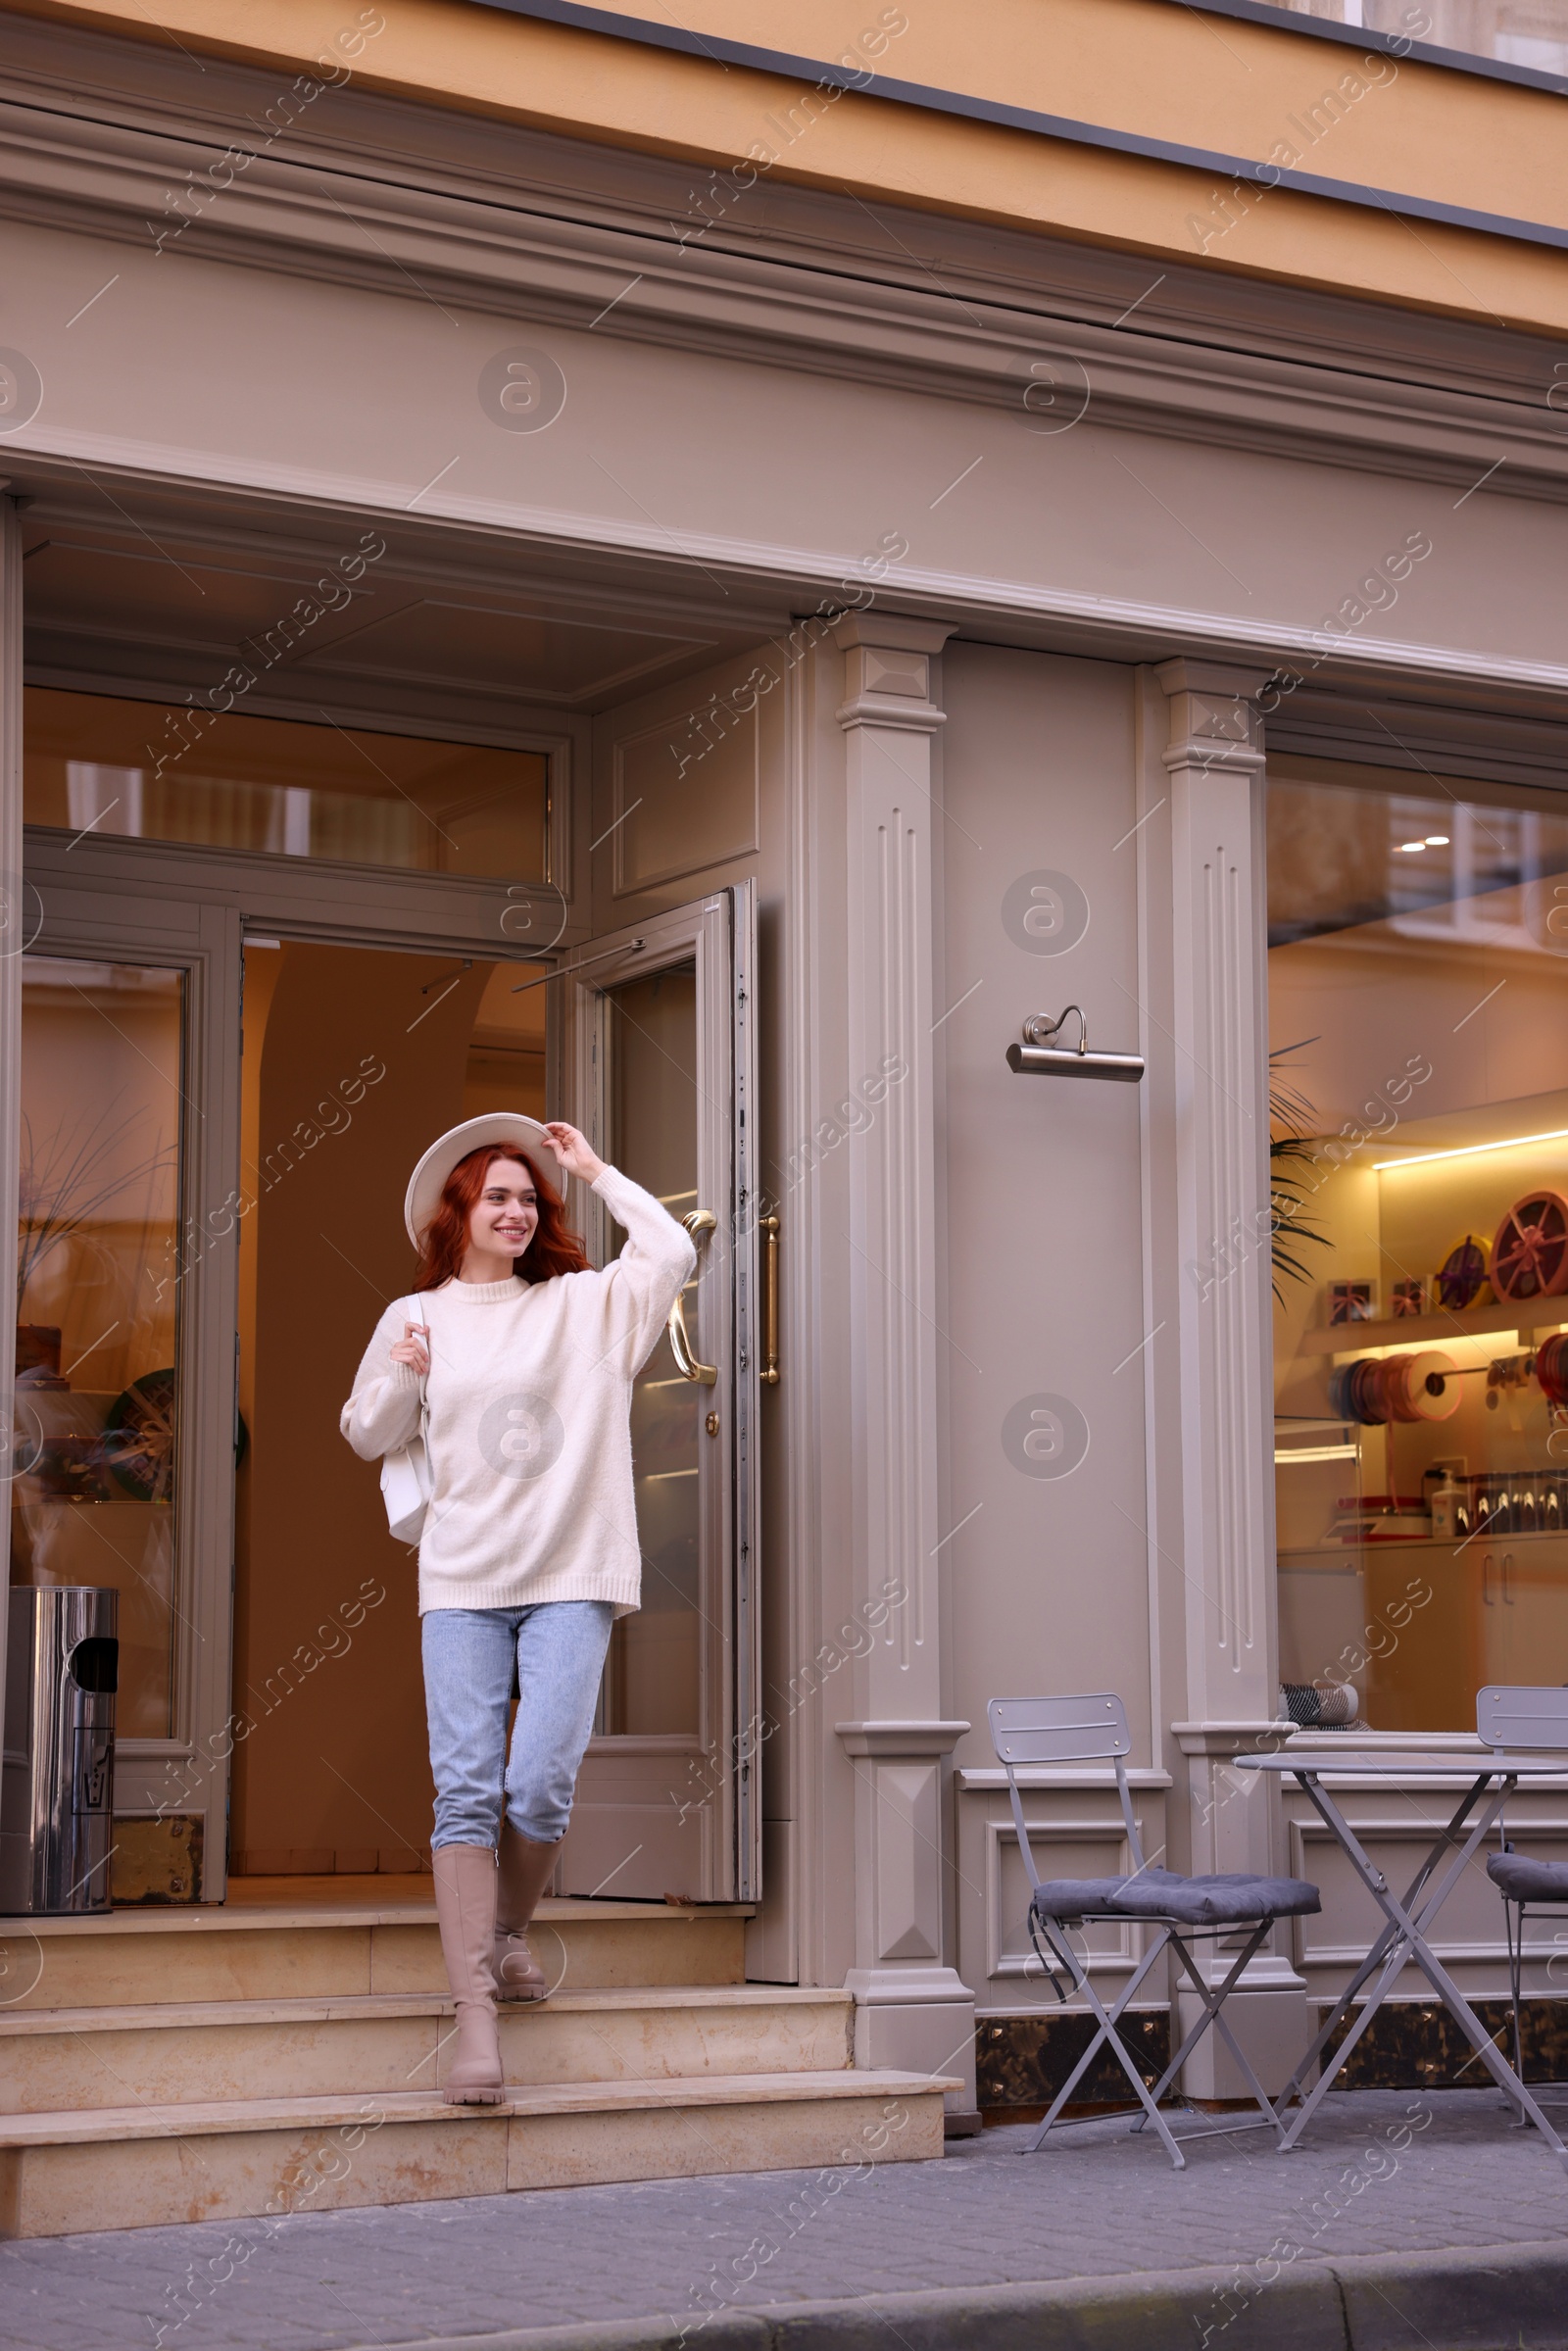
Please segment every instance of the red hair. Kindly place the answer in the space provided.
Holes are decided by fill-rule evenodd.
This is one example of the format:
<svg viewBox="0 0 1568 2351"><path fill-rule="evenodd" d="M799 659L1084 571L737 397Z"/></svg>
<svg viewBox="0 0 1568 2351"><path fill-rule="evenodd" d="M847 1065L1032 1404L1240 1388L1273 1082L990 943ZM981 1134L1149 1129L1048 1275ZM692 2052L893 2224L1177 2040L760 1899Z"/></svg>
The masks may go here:
<svg viewBox="0 0 1568 2351"><path fill-rule="evenodd" d="M590 1269L582 1239L565 1225L563 1200L526 1152L514 1145L502 1144L476 1149L460 1160L446 1179L438 1207L422 1237L415 1293L433 1290L459 1275L468 1245L468 1221L484 1190L489 1167L498 1159L513 1160L527 1169L534 1181L538 1201L538 1223L525 1254L514 1261L514 1273L531 1285L561 1274Z"/></svg>

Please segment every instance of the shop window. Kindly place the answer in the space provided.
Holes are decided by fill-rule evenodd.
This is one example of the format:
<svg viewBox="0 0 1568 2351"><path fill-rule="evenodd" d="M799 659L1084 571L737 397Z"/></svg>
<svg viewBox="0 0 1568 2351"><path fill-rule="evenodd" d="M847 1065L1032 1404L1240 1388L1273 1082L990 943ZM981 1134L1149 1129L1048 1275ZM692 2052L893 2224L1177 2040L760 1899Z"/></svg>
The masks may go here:
<svg viewBox="0 0 1568 2351"><path fill-rule="evenodd" d="M1295 14L1306 15L1456 54L1495 60L1559 75L1568 71L1568 43L1557 0L1421 0L1418 6L1410 0L1278 0L1278 4Z"/></svg>
<svg viewBox="0 0 1568 2351"><path fill-rule="evenodd" d="M76 835L119 836L388 867L525 881L548 881L549 759L544 754L229 712L198 723L182 707L32 687L24 693L24 820Z"/></svg>
<svg viewBox="0 0 1568 2351"><path fill-rule="evenodd" d="M1416 791L1370 770L1289 759L1271 762L1268 808L1269 1001L1280 1670L1285 1707L1300 1722L1358 1723L1380 1731L1473 1732L1476 1689L1493 1682L1568 1683L1568 805L1557 795L1421 777Z"/></svg>
<svg viewBox="0 0 1568 2351"><path fill-rule="evenodd" d="M21 1215L11 1580L21 1585L115 1587L119 1592L120 1685L117 1725L122 1737L159 1739L172 1736L177 1622L175 1531L179 1355L177 1263L183 977L177 969L27 955L23 960Z"/></svg>

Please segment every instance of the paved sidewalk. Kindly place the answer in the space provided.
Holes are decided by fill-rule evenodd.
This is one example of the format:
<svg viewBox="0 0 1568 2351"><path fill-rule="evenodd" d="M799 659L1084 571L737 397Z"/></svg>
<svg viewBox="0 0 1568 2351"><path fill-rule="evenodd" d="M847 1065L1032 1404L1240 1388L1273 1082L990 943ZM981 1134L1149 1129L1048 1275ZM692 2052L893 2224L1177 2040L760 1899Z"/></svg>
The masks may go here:
<svg viewBox="0 0 1568 2351"><path fill-rule="evenodd" d="M1150 2136L1131 2137L1124 2122L1093 2124L1026 2158L1027 2129L1008 2127L952 2144L942 2162L528 2192L500 2197L0 2244L0 2347L24 2351L341 2351L584 2323L666 2322L669 2340L718 2347L728 2313L910 2292L1226 2268L1230 2298L1212 2277L1199 2280L1188 2341L1196 2351L1206 2327L1236 2351L1271 2308L1265 2286L1313 2263L1470 2246L1568 2244L1568 2173L1535 2131L1515 2131L1492 2091L1335 2093L1300 2150L1281 2158L1260 2131L1188 2140L1188 2170L1176 2175Z"/></svg>

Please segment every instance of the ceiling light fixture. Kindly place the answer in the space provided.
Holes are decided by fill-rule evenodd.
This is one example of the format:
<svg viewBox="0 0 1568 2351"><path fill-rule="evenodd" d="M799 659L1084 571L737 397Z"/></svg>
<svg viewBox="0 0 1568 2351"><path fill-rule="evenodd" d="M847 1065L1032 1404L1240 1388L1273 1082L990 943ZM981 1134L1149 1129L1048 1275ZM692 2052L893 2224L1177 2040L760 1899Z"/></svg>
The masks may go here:
<svg viewBox="0 0 1568 2351"><path fill-rule="evenodd" d="M1425 846L1448 846L1450 836L1435 835L1426 837Z"/></svg>
<svg viewBox="0 0 1568 2351"><path fill-rule="evenodd" d="M1557 1140L1568 1140L1568 1128L1505 1139L1496 1142L1435 1151L1405 1158L1374 1163L1374 1172L1387 1172L1493 1151L1501 1151Z"/></svg>

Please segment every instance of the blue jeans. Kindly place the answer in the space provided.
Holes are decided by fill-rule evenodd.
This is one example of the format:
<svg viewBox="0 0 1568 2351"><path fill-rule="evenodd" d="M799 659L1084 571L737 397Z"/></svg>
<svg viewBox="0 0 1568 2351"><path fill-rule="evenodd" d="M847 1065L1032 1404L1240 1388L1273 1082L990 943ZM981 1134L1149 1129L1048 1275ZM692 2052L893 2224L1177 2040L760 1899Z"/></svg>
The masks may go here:
<svg viewBox="0 0 1568 2351"><path fill-rule="evenodd" d="M498 1845L504 1808L513 1826L535 1841L554 1842L566 1833L577 1773L592 1728L613 1611L609 1601L571 1600L497 1609L432 1609L420 1619L431 1770L437 1788L432 1848L448 1844ZM507 1723L514 1663L520 1695L508 1757Z"/></svg>

